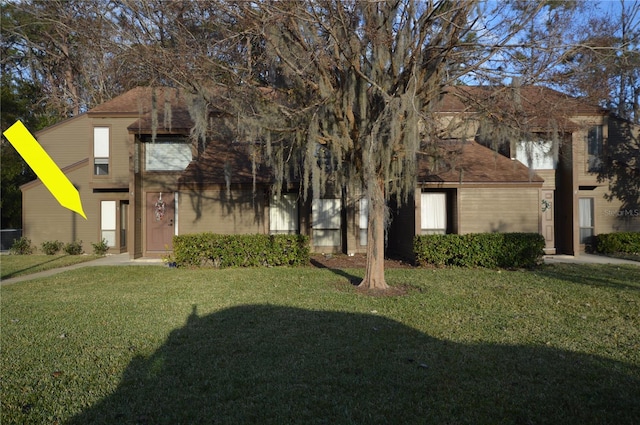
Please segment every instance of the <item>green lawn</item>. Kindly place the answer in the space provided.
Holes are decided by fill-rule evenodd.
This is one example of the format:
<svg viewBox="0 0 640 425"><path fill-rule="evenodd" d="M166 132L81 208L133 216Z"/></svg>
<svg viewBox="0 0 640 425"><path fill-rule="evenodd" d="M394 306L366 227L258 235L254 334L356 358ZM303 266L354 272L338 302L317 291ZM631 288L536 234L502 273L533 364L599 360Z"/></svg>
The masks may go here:
<svg viewBox="0 0 640 425"><path fill-rule="evenodd" d="M136 424L335 424L640 424L640 267L556 264L531 271L393 269L386 272L390 284L407 289L404 296L384 297L363 295L347 282L363 271L302 268L187 270L152 266L84 268L37 280L2 287L0 387L1 391L1 423Z"/></svg>
<svg viewBox="0 0 640 425"><path fill-rule="evenodd" d="M96 255L69 255L63 254L61 255L0 255L0 278L5 279L34 273L51 269L63 267L96 259L101 257Z"/></svg>

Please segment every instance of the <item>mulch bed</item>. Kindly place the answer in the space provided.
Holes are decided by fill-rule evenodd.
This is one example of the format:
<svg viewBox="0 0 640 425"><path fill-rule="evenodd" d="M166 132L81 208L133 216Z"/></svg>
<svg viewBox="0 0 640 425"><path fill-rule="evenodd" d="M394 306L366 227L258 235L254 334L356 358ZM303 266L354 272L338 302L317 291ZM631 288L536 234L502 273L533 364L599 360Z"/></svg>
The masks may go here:
<svg viewBox="0 0 640 425"><path fill-rule="evenodd" d="M397 285L385 290L371 290L357 287L357 285L361 282L361 278L355 276L351 276L348 272L344 272L345 269L364 269L366 266L366 256L362 254L357 254L350 256L343 254L315 254L311 256L310 266L318 268L325 268L336 271L336 273L348 279L349 283L357 288L356 292L362 295L378 297L400 296L407 295L412 289L404 285ZM411 264L402 260L388 259L385 259L385 269L397 268L404 268L409 269L415 267ZM342 281L337 287L339 288L346 284Z"/></svg>
<svg viewBox="0 0 640 425"><path fill-rule="evenodd" d="M350 256L343 254L315 254L311 256L311 266L319 268L339 269L356 268L366 268L366 256L362 254L357 254ZM385 261L385 269L396 268L413 268L414 266L407 262L400 260L390 259L386 258Z"/></svg>

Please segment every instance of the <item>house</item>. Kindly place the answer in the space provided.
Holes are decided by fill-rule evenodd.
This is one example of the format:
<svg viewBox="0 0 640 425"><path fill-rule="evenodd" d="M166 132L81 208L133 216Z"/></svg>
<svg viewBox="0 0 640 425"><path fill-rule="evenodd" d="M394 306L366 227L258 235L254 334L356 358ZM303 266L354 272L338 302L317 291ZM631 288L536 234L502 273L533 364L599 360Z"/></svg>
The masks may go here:
<svg viewBox="0 0 640 425"><path fill-rule="evenodd" d="M59 206L38 179L22 186L24 234L36 245L49 240L71 241L82 240L86 251L90 244L105 239L112 253L128 252L131 257L160 256L171 250L173 235L207 231L226 234L273 233L299 233L309 235L313 252L366 253L367 204L353 188L334 188L321 198L310 195L305 200L295 182L284 188L277 199L271 192L272 171L256 158L251 146L235 140L232 119L215 110L209 118L211 131L204 139L192 134L194 101L190 94L176 89L138 87L86 112L36 133L38 140L80 192L87 220ZM388 251L410 256L412 236L431 233L538 232L546 236L546 252L577 254L585 249L592 234L619 231L640 231L640 217L634 209L628 215L620 201L604 199L609 192L608 182L598 179L601 154L615 140L624 140L620 122L603 109L592 107L554 91L541 88L505 88L502 96L489 97L503 114L488 115L479 110L477 99L488 96L483 88L449 88L436 112L442 135L429 154L421 156L416 190L407 204L391 206L393 220L388 232ZM526 126L527 140L512 137L506 130L512 121ZM502 149L491 145L500 138Z"/></svg>

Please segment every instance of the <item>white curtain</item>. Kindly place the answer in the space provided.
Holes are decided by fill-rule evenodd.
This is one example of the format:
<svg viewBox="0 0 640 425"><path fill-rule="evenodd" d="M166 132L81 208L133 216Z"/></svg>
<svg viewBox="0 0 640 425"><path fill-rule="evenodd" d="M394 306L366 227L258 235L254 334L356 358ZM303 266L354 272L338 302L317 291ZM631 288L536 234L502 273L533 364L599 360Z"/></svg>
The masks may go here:
<svg viewBox="0 0 640 425"><path fill-rule="evenodd" d="M146 156L145 169L148 171L184 171L192 159L192 153L190 144L186 143L172 143L157 141L154 143L146 143Z"/></svg>
<svg viewBox="0 0 640 425"><path fill-rule="evenodd" d="M580 238L580 243L582 244L586 243L589 237L593 236L594 232L593 202L593 198L579 198L579 216Z"/></svg>
<svg viewBox="0 0 640 425"><path fill-rule="evenodd" d="M421 228L423 234L442 234L446 233L446 193L438 192L432 193L421 193Z"/></svg>
<svg viewBox="0 0 640 425"><path fill-rule="evenodd" d="M341 203L340 199L314 199L312 202L312 211L313 245L318 246L339 246L341 241L340 229L341 223Z"/></svg>
<svg viewBox="0 0 640 425"><path fill-rule="evenodd" d="M528 167L537 170L549 170L557 168L554 158L553 147L553 141L537 140L539 141L521 141L516 143L516 159Z"/></svg>
<svg viewBox="0 0 640 425"><path fill-rule="evenodd" d="M579 198L579 219L580 227L593 227L593 217L592 204L593 198Z"/></svg>
<svg viewBox="0 0 640 425"><path fill-rule="evenodd" d="M94 127L94 158L109 158L109 141L110 127Z"/></svg>
<svg viewBox="0 0 640 425"><path fill-rule="evenodd" d="M279 198L273 197L271 203L269 210L270 224L270 233L274 234L279 233L295 234L298 233L298 213L297 196L294 194L284 194Z"/></svg>
<svg viewBox="0 0 640 425"><path fill-rule="evenodd" d="M368 218L368 200L364 198L360 200L359 223L359 229L360 245L365 246L367 245L367 240Z"/></svg>
<svg viewBox="0 0 640 425"><path fill-rule="evenodd" d="M116 201L101 201L101 237L106 240L107 246L112 247L116 247Z"/></svg>

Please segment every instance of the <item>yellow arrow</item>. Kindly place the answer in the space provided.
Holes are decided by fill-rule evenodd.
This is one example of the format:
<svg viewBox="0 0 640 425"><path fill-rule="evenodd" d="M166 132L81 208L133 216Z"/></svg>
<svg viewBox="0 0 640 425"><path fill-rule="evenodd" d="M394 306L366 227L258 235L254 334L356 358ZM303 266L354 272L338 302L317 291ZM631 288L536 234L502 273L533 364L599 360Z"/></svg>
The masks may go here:
<svg viewBox="0 0 640 425"><path fill-rule="evenodd" d="M83 209L79 193L77 190L51 158L27 129L20 120L18 121L3 133L16 150L23 158L47 188L63 207L67 208L79 214L86 219Z"/></svg>

